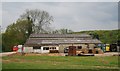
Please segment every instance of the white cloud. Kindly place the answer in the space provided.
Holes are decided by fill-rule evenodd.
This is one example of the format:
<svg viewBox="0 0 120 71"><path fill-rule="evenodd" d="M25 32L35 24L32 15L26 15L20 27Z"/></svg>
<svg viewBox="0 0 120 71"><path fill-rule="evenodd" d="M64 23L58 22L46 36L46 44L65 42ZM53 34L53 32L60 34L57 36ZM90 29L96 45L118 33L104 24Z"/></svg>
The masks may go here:
<svg viewBox="0 0 120 71"><path fill-rule="evenodd" d="M117 29L117 25L118 25L117 21L118 15L118 11L117 2L115 3L116 2L111 3L107 2L108 3L104 2L99 3L97 2L34 2L18 3L14 3L10 2L12 3L3 3L3 24L4 24L3 28L4 28L9 24L10 24L18 19L21 14L26 10L24 9L37 9L44 10L50 13L54 18L54 22L51 26L57 29L64 28L68 28L74 30L74 31L87 30L108 29Z"/></svg>
<svg viewBox="0 0 120 71"><path fill-rule="evenodd" d="M0 0L3 2L118 2L120 0Z"/></svg>

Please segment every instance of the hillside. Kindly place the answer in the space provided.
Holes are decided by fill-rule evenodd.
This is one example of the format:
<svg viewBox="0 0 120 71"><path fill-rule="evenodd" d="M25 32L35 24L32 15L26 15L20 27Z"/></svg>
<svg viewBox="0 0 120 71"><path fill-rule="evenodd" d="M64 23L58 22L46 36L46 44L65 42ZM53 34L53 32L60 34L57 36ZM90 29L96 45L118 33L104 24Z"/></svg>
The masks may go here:
<svg viewBox="0 0 120 71"><path fill-rule="evenodd" d="M101 43L106 43L111 44L112 43L116 43L118 39L118 35L120 39L120 34L117 33L120 32L120 30L95 30L93 31L84 31L78 32L74 32L74 34L84 34L82 33L91 34L98 35L99 36L99 40L103 42Z"/></svg>

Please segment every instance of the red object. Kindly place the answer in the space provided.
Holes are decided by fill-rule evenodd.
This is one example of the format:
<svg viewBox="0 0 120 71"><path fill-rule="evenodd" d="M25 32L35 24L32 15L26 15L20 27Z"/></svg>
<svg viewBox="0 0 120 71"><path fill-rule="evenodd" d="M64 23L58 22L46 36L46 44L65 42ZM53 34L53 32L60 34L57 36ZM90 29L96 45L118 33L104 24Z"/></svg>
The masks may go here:
<svg viewBox="0 0 120 71"><path fill-rule="evenodd" d="M17 51L18 49L17 45L16 47L15 45L13 48L13 51Z"/></svg>

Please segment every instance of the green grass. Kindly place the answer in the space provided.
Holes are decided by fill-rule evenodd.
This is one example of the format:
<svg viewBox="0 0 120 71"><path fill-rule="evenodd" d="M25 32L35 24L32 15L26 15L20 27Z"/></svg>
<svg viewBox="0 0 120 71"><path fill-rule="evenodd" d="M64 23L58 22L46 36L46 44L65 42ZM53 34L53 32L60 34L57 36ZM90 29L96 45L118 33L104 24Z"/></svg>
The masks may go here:
<svg viewBox="0 0 120 71"><path fill-rule="evenodd" d="M101 57L91 57L93 56L89 57L71 56L72 57L68 56L65 57L61 56L20 56L14 55L16 56L9 56L1 58L4 60L2 61L3 63L2 65L3 69L111 69L109 68L114 69L118 69L118 58L117 56Z"/></svg>

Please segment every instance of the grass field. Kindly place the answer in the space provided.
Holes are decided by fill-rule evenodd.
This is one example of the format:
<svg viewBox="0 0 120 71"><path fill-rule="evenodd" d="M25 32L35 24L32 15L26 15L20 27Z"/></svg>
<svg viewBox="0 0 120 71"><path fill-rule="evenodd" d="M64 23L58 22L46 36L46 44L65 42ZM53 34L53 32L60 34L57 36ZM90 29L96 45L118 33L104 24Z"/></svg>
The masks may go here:
<svg viewBox="0 0 120 71"><path fill-rule="evenodd" d="M114 69L118 69L118 57L116 56L99 57L92 56L90 57L70 56L65 56L67 57L61 56L25 56L15 55L13 56L7 56L2 58L2 68L5 69L111 69L109 68Z"/></svg>

